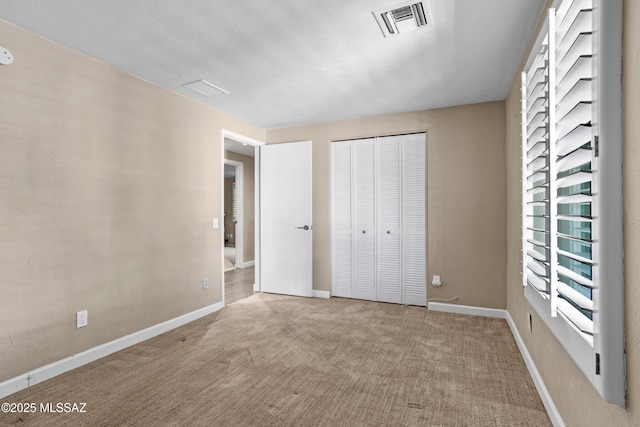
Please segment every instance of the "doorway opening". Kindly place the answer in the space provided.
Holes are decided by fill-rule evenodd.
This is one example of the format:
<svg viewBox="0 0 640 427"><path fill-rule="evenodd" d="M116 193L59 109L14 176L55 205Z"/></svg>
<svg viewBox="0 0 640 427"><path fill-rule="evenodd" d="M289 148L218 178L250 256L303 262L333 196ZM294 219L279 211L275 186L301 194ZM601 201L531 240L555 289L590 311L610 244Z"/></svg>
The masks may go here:
<svg viewBox="0 0 640 427"><path fill-rule="evenodd" d="M258 238L259 220L259 147L262 143L228 131L222 130L223 144L223 229L221 242L223 259L222 284L222 299L225 306L245 298L260 290L259 279L259 242Z"/></svg>

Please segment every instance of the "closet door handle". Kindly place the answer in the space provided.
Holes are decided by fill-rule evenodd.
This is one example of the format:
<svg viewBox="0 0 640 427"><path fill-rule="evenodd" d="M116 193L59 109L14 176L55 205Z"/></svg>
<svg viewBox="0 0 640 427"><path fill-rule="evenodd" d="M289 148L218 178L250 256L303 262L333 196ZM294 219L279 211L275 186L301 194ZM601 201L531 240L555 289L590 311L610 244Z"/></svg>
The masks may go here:
<svg viewBox="0 0 640 427"><path fill-rule="evenodd" d="M387 234L391 234L391 231L387 230L386 234L387 232Z"/></svg>
<svg viewBox="0 0 640 427"><path fill-rule="evenodd" d="M366 234L366 230L362 230L362 234Z"/></svg>
<svg viewBox="0 0 640 427"><path fill-rule="evenodd" d="M305 230L305 231L310 229L311 227L307 225L305 225L301 227L297 227L297 229L300 229Z"/></svg>

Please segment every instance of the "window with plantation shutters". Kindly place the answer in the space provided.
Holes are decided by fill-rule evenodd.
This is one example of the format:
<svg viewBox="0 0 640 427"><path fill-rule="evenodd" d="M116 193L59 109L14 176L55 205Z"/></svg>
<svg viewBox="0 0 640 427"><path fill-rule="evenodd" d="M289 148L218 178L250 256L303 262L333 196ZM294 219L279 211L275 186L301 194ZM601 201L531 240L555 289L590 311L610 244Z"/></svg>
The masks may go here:
<svg viewBox="0 0 640 427"><path fill-rule="evenodd" d="M624 298L622 278L622 221L620 43L619 27L614 24L621 16L620 1L564 0L555 2L522 74L523 283L526 297L586 376L606 400L623 405L625 401L624 378Z"/></svg>

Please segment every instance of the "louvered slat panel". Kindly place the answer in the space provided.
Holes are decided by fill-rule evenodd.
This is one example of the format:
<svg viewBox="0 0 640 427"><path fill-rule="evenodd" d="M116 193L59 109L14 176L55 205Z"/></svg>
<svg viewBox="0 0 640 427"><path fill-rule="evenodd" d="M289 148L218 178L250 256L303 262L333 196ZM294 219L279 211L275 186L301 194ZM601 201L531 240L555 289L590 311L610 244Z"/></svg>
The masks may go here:
<svg viewBox="0 0 640 427"><path fill-rule="evenodd" d="M589 319L582 313L567 301L564 299L559 299L558 304L558 310L565 316L580 330L584 333L593 336L593 321Z"/></svg>
<svg viewBox="0 0 640 427"><path fill-rule="evenodd" d="M547 294L549 293L549 285L548 280L541 277L531 271L531 270L527 269L526 271L528 283L532 285L535 289L542 293Z"/></svg>
<svg viewBox="0 0 640 427"><path fill-rule="evenodd" d="M377 238L377 300L383 302L402 303L401 264L401 236L397 232L389 234L383 233L379 234Z"/></svg>
<svg viewBox="0 0 640 427"><path fill-rule="evenodd" d="M590 149L578 149L571 153L566 156L562 157L558 161L558 172L561 173L568 171L587 164L591 162L593 154Z"/></svg>
<svg viewBox="0 0 640 427"><path fill-rule="evenodd" d="M332 179L332 210L333 214L332 221L332 228L342 230L351 230L352 224L352 214L351 210L352 200L351 174L352 166L351 143L346 142L332 144L332 166L333 170Z"/></svg>
<svg viewBox="0 0 640 427"><path fill-rule="evenodd" d="M405 231L413 230L424 233L426 229L426 202L427 198L426 189L426 145L425 134L416 134L402 136L402 226Z"/></svg>
<svg viewBox="0 0 640 427"><path fill-rule="evenodd" d="M562 178L558 178L557 185L560 188L568 187L582 184L586 183L590 183L592 179L592 175L590 172L580 171L571 174Z"/></svg>
<svg viewBox="0 0 640 427"><path fill-rule="evenodd" d="M558 136L557 146L557 167L558 205L576 204L581 211L587 206L589 213L593 199L590 190L594 175L591 168L594 152L590 149L592 139L594 66L593 68L592 2L588 0L565 0L557 13L556 37L559 42L556 49L557 65L557 99L556 110L558 114L556 128ZM587 313L577 308L593 310L593 301L564 283L567 279L591 289L593 263L591 259L592 244L591 222L577 217L563 217L557 219L558 229L557 239L558 243L557 290L562 297L558 301L558 310L585 334L593 334L593 321Z"/></svg>
<svg viewBox="0 0 640 427"><path fill-rule="evenodd" d="M364 141L353 142L354 170L353 174L354 176L354 230L359 233L363 230L369 233L375 233L375 209L374 146L373 140L362 140Z"/></svg>
<svg viewBox="0 0 640 427"><path fill-rule="evenodd" d="M350 230L334 232L333 239L333 264L332 295L339 297L353 297L353 271L352 236Z"/></svg>
<svg viewBox="0 0 640 427"><path fill-rule="evenodd" d="M401 187L400 141L398 137L379 138L376 142L376 162L377 212L377 228L379 235L388 231L393 231L396 235L401 226L400 221L400 206L402 194Z"/></svg>
<svg viewBox="0 0 640 427"><path fill-rule="evenodd" d="M590 123L592 115L591 114L591 104L587 102L581 102L573 107L562 119L557 122L556 127L558 135L558 139L564 138L568 133L581 124Z"/></svg>
<svg viewBox="0 0 640 427"><path fill-rule="evenodd" d="M536 144L540 142L545 143L548 138L547 133L547 126L543 126L536 129L529 137L527 141L527 150L532 148Z"/></svg>
<svg viewBox="0 0 640 427"><path fill-rule="evenodd" d="M557 113L560 120L570 113L577 105L583 102L590 105L589 98L584 99L584 93L590 89L591 85L591 80L581 80L574 85L573 85L557 105Z"/></svg>
<svg viewBox="0 0 640 427"><path fill-rule="evenodd" d="M426 268L427 263L426 242L426 234L423 232L413 231L412 233L403 233L403 261L402 265L403 277L403 304L426 306L426 289L427 285L426 280L427 275Z"/></svg>
<svg viewBox="0 0 640 427"><path fill-rule="evenodd" d="M356 231L354 236L355 244L354 249L355 253L354 260L354 290L353 297L358 299L375 300L376 296L375 256L375 236L371 233L368 234Z"/></svg>
<svg viewBox="0 0 640 427"><path fill-rule="evenodd" d="M545 153L547 149L546 145L544 141L538 141L528 150L527 155L531 158L535 158L540 156L544 153Z"/></svg>
<svg viewBox="0 0 640 427"><path fill-rule="evenodd" d="M575 289L561 282L558 285L558 289L559 293L563 295L567 299L573 302L581 309L593 312L594 308L594 305L592 300Z"/></svg>
<svg viewBox="0 0 640 427"><path fill-rule="evenodd" d="M539 171L528 177L527 178L527 186L530 187L544 183L548 182L547 173L544 171Z"/></svg>
<svg viewBox="0 0 640 427"><path fill-rule="evenodd" d="M529 172L529 176L548 169L548 156L539 156L539 157L532 159L530 163L527 166L527 171Z"/></svg>
<svg viewBox="0 0 640 427"><path fill-rule="evenodd" d="M593 0L571 0L567 1L564 0L556 12L557 26L557 31L560 35L559 40L562 41L569 28L574 22L577 15L582 11L592 10L593 6Z"/></svg>
<svg viewBox="0 0 640 427"><path fill-rule="evenodd" d="M572 259L576 261L584 264L593 265L593 260L586 258L572 252L565 251L561 250L558 250L558 254Z"/></svg>
<svg viewBox="0 0 640 427"><path fill-rule="evenodd" d="M563 138L559 138L557 144L558 148L557 152L559 156L563 156L591 142L592 135L591 126L580 124L568 132Z"/></svg>
<svg viewBox="0 0 640 427"><path fill-rule="evenodd" d="M561 196L557 198L557 204L569 204L592 203L592 196L588 194L575 194L573 195L565 196Z"/></svg>
<svg viewBox="0 0 640 427"><path fill-rule="evenodd" d="M562 266L558 266L558 273L572 280L581 285L586 287L593 288L593 284L592 280L581 275L567 268Z"/></svg>
<svg viewBox="0 0 640 427"><path fill-rule="evenodd" d="M549 176L548 107L547 103L548 81L548 55L546 38L530 68L525 75L525 85L523 90L526 94L524 120L526 124L523 146L527 148L523 152L523 170L524 200L527 205L523 212L523 239L526 243L523 252L524 279L523 284L530 284L541 293L548 293L548 283L545 278L548 274L548 250L549 240L548 233L549 221L545 216L548 212L549 186Z"/></svg>

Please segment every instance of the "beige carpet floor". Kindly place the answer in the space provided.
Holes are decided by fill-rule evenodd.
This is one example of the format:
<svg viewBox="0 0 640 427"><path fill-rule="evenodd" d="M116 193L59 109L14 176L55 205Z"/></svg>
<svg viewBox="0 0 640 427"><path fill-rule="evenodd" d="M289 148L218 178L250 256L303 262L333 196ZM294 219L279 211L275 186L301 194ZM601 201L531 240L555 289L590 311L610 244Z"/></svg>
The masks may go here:
<svg viewBox="0 0 640 427"><path fill-rule="evenodd" d="M327 300L256 294L227 307L219 312L3 399L7 402L86 402L86 413L56 414L0 414L0 425L39 426L118 426L122 425L157 426L533 426L549 426L549 420L505 321L501 320L432 312L422 308L335 298Z"/></svg>

